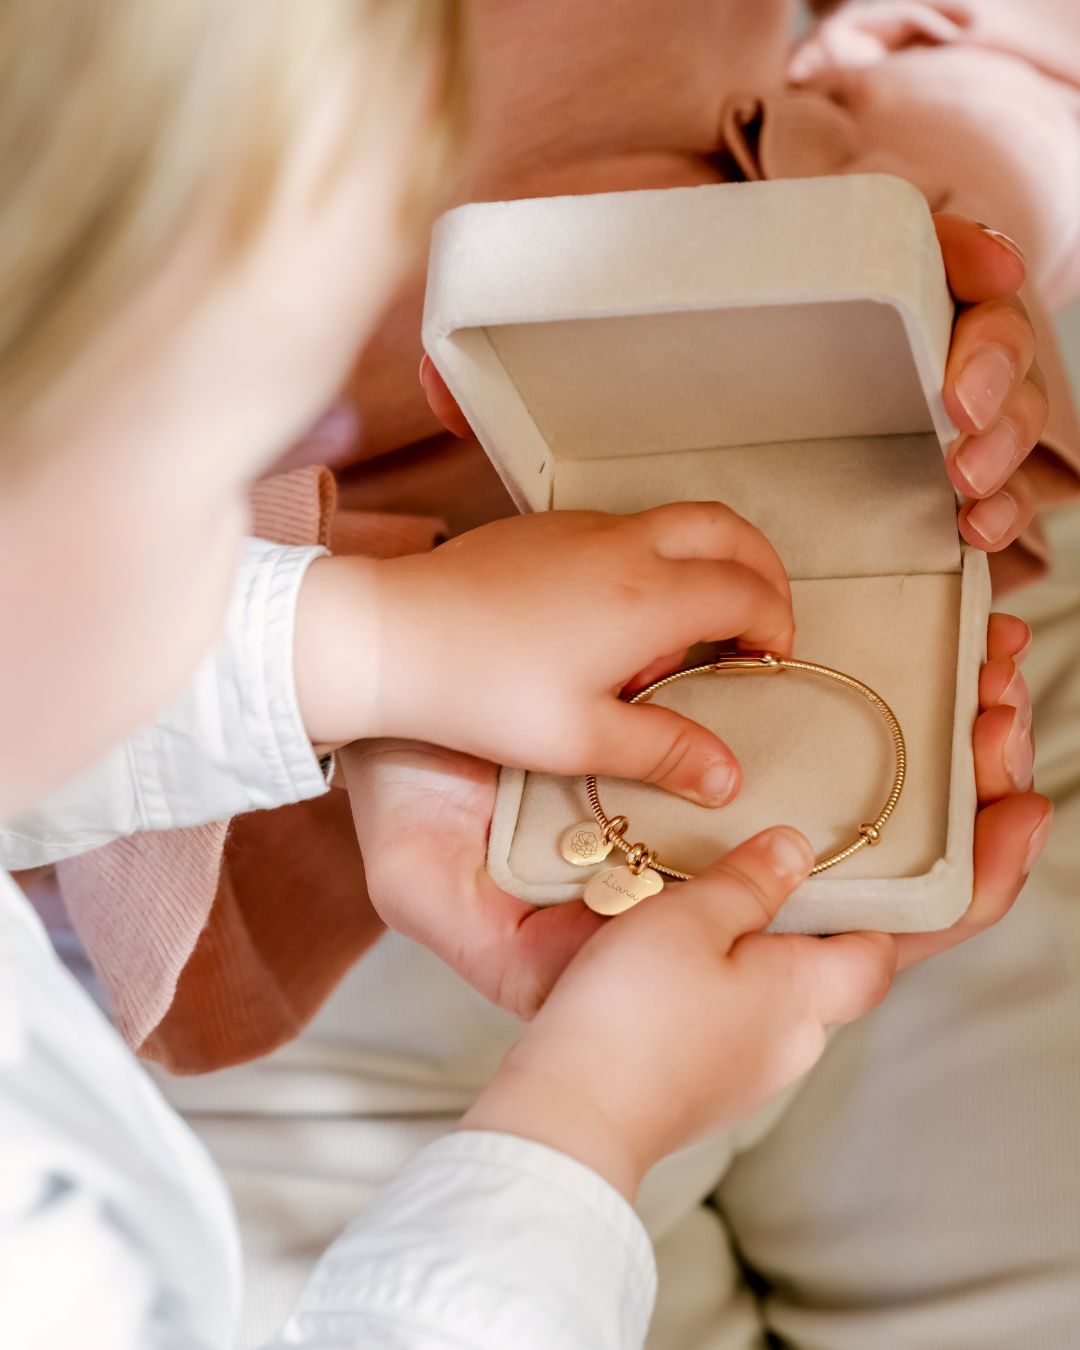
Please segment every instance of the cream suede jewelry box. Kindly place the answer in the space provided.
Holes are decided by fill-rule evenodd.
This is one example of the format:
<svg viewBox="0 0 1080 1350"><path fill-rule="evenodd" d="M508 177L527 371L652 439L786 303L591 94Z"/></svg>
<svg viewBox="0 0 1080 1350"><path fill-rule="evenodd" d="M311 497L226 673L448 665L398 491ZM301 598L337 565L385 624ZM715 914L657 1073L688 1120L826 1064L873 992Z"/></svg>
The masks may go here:
<svg viewBox="0 0 1080 1350"><path fill-rule="evenodd" d="M900 179L874 175L471 205L446 214L434 234L424 326L425 345L522 511L587 507L622 513L680 499L722 500L760 527L777 547L792 578L797 624L795 655L850 673L876 689L894 707L906 734L910 763L905 791L880 843L806 883L784 908L773 927L817 934L868 927L911 932L950 926L971 902L975 792L971 738L989 602L987 560L962 542L941 451L955 436L940 395L953 314L933 225L922 195ZM630 833L682 869L695 871L750 833L779 821L803 828L821 855L842 845L876 812L891 779L892 749L885 723L868 703L826 680L787 671L776 677L688 679L656 697L716 729L736 750L744 769L744 790L732 806L711 812L648 786L600 780L605 806L630 818ZM562 861L557 845L564 828L591 818L582 780L502 770L487 860L493 878L516 896L541 905L576 898L591 874Z"/></svg>

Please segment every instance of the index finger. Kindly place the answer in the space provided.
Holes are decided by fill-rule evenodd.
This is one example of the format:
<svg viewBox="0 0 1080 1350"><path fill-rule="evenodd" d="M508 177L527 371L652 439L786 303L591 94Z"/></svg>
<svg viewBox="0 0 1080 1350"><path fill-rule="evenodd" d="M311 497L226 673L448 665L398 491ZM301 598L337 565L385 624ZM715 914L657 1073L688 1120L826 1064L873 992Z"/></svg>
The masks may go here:
<svg viewBox="0 0 1080 1350"><path fill-rule="evenodd" d="M658 556L674 561L709 560L739 563L763 576L790 605L791 597L790 583L781 558L762 531L723 503L710 501L665 504L637 514L637 518L648 530Z"/></svg>

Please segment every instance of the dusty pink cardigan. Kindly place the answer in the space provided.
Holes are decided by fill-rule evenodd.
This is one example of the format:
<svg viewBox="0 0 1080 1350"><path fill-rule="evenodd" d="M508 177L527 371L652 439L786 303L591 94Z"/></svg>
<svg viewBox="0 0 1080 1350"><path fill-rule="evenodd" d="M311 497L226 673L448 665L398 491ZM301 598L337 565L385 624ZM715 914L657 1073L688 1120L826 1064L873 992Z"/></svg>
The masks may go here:
<svg viewBox="0 0 1080 1350"><path fill-rule="evenodd" d="M790 0L473 0L475 131L467 195L476 199L878 170L901 174L919 185L934 208L963 211L1013 235L1027 253L1032 281L1029 298L1043 332L1041 358L1053 395L1052 421L1037 460L1042 499L1048 503L1076 490L1080 432L1044 309L1080 294L1080 3L1075 0L881 0L839 5L794 56L789 49ZM101 972L125 971L107 980L120 1025L133 1047L183 1073L213 1068L266 1051L295 1034L381 927L364 896L360 859L342 793L297 808L175 834L125 840L60 868L69 914ZM474 448L440 437L416 382L422 276L415 275L399 297L350 384L362 432L335 455L345 504L365 510L438 514L460 529L508 508L490 469ZM332 505L327 478L310 473L291 476L260 490L264 533L289 542L330 536ZM352 516L347 523L351 548L382 554L422 546L431 523ZM1038 527L996 562L998 584L1013 584L1038 573L1048 560ZM304 942L296 942L295 902L303 894Z"/></svg>

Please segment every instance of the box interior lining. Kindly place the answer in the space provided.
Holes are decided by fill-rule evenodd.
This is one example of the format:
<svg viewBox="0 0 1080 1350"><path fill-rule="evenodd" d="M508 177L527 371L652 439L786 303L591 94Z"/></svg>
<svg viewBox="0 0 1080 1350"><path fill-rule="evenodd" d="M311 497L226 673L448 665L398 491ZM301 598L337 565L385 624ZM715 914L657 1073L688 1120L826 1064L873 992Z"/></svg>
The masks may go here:
<svg viewBox="0 0 1080 1350"><path fill-rule="evenodd" d="M642 839L685 870L696 871L735 843L771 823L788 822L807 832L820 855L849 842L861 822L875 817L889 788L894 762L888 726L867 701L825 679L797 671L775 675L701 677L660 690L656 699L713 728L752 769L737 800L729 806L712 812L644 784L602 779L599 790L607 809L630 817L633 840ZM908 779L901 800L877 848L864 851L843 864L845 878L923 876L946 850L961 578L947 574L912 577L868 577L794 582L793 589L801 655L859 676L892 705L904 729L909 755ZM580 881L581 872L559 859L555 848L562 828L591 817L582 780L528 774L507 862L513 875L526 884Z"/></svg>

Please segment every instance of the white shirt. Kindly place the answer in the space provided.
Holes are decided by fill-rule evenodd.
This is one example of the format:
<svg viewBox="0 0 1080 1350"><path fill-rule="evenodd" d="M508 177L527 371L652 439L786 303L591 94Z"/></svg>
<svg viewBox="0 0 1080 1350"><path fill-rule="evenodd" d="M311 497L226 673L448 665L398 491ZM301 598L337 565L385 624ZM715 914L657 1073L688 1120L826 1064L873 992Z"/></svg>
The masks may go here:
<svg viewBox="0 0 1080 1350"><path fill-rule="evenodd" d="M7 876L0 873L0 1313L6 1350L230 1350L242 1292L235 1219L223 1184L199 1143L172 1112L99 1012L59 963L30 907ZM484 1132L457 1132L425 1148L324 1255L276 1346L402 1350L625 1350L642 1345L655 1294L655 1270L648 1238L629 1204L602 1179L567 1156L520 1138ZM326 785L299 718L292 680L293 611L302 574L318 550L281 548L253 541L246 551L225 635L185 691L163 714L46 804L0 832L0 861L12 868L39 864L137 829L187 825L315 795Z"/></svg>

